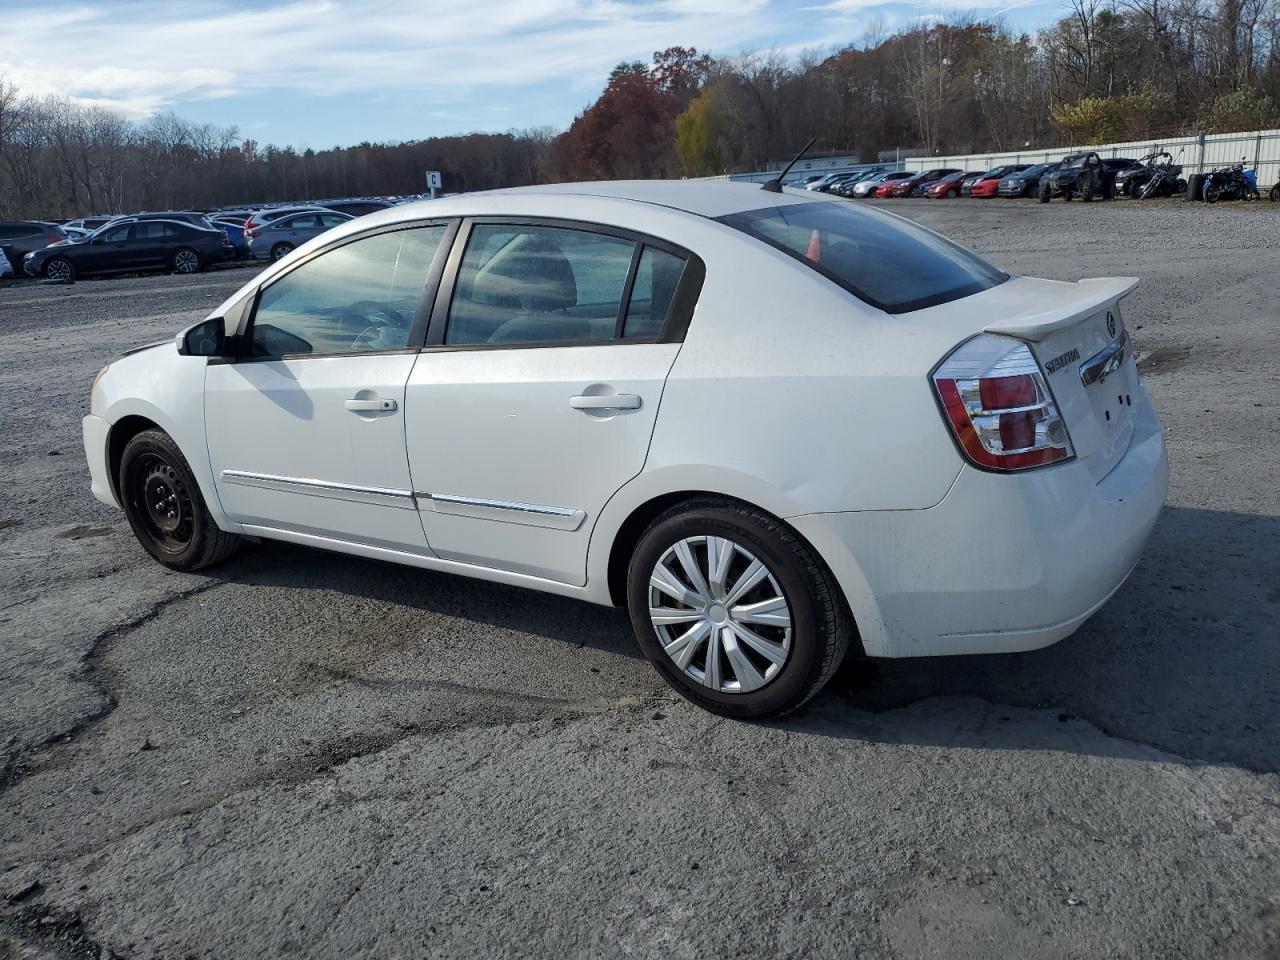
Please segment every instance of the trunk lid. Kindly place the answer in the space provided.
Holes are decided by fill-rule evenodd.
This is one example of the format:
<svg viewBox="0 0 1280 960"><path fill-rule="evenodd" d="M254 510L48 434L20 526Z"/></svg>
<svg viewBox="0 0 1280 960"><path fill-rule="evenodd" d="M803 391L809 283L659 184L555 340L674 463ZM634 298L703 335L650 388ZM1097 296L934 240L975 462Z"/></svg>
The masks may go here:
<svg viewBox="0 0 1280 960"><path fill-rule="evenodd" d="M1133 354L1118 302L1138 285L1137 278L1100 278L1065 284L1049 281L1029 281L1019 278L1001 286L1012 287L998 317L985 325L984 332L1015 337L1026 341L1045 375L1071 439L1077 458L1088 467L1096 483L1103 479L1125 454L1134 432L1133 396L1139 386Z"/></svg>

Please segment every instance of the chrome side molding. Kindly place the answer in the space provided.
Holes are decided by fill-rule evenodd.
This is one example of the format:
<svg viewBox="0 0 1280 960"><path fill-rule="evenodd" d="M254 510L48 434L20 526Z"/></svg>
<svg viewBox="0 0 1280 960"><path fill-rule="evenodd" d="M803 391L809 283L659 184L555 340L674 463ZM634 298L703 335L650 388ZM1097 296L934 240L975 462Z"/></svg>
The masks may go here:
<svg viewBox="0 0 1280 960"><path fill-rule="evenodd" d="M1080 376L1083 384L1087 387L1093 383L1098 382L1120 369L1125 358L1129 340L1128 332L1124 331L1116 339L1080 366Z"/></svg>
<svg viewBox="0 0 1280 960"><path fill-rule="evenodd" d="M415 496L420 509L429 509L443 514L521 524L570 531L578 530L587 516L584 510L565 507L417 492Z"/></svg>
<svg viewBox="0 0 1280 960"><path fill-rule="evenodd" d="M370 487L304 478L283 477L236 470L222 470L219 478L224 483L255 487L263 489L411 510L417 509L412 491L374 487Z"/></svg>

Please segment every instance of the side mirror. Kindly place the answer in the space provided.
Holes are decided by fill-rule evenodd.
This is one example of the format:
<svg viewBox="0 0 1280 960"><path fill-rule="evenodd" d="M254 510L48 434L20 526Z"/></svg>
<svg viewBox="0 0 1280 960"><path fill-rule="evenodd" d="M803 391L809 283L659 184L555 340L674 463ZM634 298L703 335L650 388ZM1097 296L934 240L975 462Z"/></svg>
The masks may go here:
<svg viewBox="0 0 1280 960"><path fill-rule="evenodd" d="M177 347L179 355L213 357L223 355L226 339L224 321L222 317L216 317L201 322L186 329L177 336Z"/></svg>

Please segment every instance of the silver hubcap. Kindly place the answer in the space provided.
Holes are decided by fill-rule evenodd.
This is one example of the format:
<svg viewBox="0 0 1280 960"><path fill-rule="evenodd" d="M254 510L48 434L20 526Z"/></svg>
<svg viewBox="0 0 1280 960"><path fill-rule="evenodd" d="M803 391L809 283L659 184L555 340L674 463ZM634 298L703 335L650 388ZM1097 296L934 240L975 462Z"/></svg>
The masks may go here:
<svg viewBox="0 0 1280 960"><path fill-rule="evenodd" d="M198 261L195 255L188 251L182 251L177 254L176 261L176 266L179 272L188 273L194 271L198 265Z"/></svg>
<svg viewBox="0 0 1280 960"><path fill-rule="evenodd" d="M649 595L649 615L660 643L677 667L702 686L724 693L746 693L763 687L781 671L790 653L792 626L788 603L778 583L766 565L747 549L724 537L698 536L680 540L667 549L651 572Z"/></svg>

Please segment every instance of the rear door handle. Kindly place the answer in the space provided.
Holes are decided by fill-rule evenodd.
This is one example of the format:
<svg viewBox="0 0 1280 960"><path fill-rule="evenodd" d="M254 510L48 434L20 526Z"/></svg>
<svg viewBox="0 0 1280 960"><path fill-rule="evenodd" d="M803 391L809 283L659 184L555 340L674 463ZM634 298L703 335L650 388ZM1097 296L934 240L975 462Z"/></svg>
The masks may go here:
<svg viewBox="0 0 1280 960"><path fill-rule="evenodd" d="M398 406L396 399L353 399L344 400L344 406L348 411L357 412L372 412L395 411Z"/></svg>
<svg viewBox="0 0 1280 960"><path fill-rule="evenodd" d="M616 395L578 395L570 398L569 403L571 408L582 410L633 409L639 409L641 405L641 397L633 394L618 394Z"/></svg>

